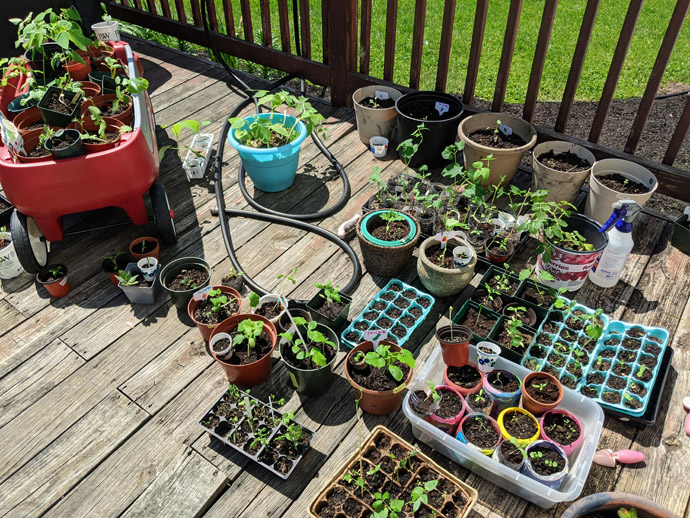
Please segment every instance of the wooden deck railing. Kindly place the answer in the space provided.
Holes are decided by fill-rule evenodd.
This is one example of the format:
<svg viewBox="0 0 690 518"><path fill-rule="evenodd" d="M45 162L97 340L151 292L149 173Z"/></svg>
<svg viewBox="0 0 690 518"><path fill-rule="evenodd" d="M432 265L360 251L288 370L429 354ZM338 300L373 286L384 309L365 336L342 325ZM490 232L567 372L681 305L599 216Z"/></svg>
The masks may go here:
<svg viewBox="0 0 690 518"><path fill-rule="evenodd" d="M386 0L386 22L383 71L381 79L370 74L372 0L311 0L311 4L321 5L322 60L312 60L312 39L318 36L311 33L310 0L277 0L277 14L267 0L260 0L259 19L253 19L250 0L109 0L111 14L118 18L202 45L207 44L202 24L202 1L206 8L214 42L220 51L289 73L299 73L312 82L330 87L333 105L350 105L352 93L359 87L375 83L388 84L405 90L419 88L428 0L415 0L409 82L406 86L392 83L396 56L397 20L400 9L409 3L399 4L398 0ZM540 140L557 139L569 140L588 147L599 158L614 157L632 160L654 171L660 182L659 191L690 202L690 173L672 166L690 127L690 95L672 134L661 162L634 156L676 41L690 6L690 0L677 0L624 148L619 150L600 145L599 140L644 0L631 0L587 140L580 140L566 134L567 126L601 0L588 0L554 128L537 127ZM557 7L559 0L546 0L538 35L522 115L527 121L533 121ZM467 113L478 112L473 106L490 0L477 0L463 95ZM491 109L500 112L504 104L523 0L511 0ZM448 71L453 58L451 51L456 12L456 0L445 0L434 89L444 92L448 86ZM278 17L280 48L274 48L271 21ZM298 10L299 39L294 38L295 27L291 27L291 8ZM240 21L233 15L233 4L239 4ZM261 41L255 41L255 28L261 27ZM219 32L219 19L223 19L224 33ZM235 32L241 23L241 38ZM222 12L217 11L217 4L222 5Z"/></svg>

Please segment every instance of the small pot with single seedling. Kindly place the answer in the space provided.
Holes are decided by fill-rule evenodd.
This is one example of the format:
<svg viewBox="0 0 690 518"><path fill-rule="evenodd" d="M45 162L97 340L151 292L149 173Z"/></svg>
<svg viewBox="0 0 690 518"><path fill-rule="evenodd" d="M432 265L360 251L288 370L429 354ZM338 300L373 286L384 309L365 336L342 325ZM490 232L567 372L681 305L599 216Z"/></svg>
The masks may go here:
<svg viewBox="0 0 690 518"><path fill-rule="evenodd" d="M428 418L438 410L442 394L437 391L435 383L431 380L427 380L426 385L422 382L416 382L410 389L410 396L408 402L410 407L415 414L424 419ZM362 361L364 364L364 355L360 352Z"/></svg>
<svg viewBox="0 0 690 518"><path fill-rule="evenodd" d="M501 430L503 438L509 440L514 437L522 447L526 447L533 442L540 438L540 428L539 423L535 417L526 410L518 407L511 407L504 410L498 415L497 422Z"/></svg>
<svg viewBox="0 0 690 518"><path fill-rule="evenodd" d="M495 420L491 417L487 415L479 413L467 414L462 420L461 420L455 437L462 442L469 445L478 450L485 455L491 456L501 441L501 435L499 427Z"/></svg>
<svg viewBox="0 0 690 518"><path fill-rule="evenodd" d="M132 262L133 258L128 253L120 251L104 257L102 263L102 269L109 277L114 285L118 286L119 281L115 278L120 270L124 270L128 264Z"/></svg>
<svg viewBox="0 0 690 518"><path fill-rule="evenodd" d="M123 270L119 271L116 277L119 283L118 286L125 294L132 304L153 304L156 300L160 292L160 284L155 276L152 281L145 280L141 271L135 263L131 263Z"/></svg>
<svg viewBox="0 0 690 518"><path fill-rule="evenodd" d="M215 335L210 341L209 346L214 352L216 356L220 359L224 359L227 357L232 356L233 352L233 341L232 336L227 333L223 332Z"/></svg>
<svg viewBox="0 0 690 518"><path fill-rule="evenodd" d="M323 284L317 283L313 285L320 290L307 304L307 309L311 312L312 319L323 325L327 326L337 332L341 331L346 323L349 310L352 300L348 295L340 292L340 287L332 285L330 281Z"/></svg>
<svg viewBox="0 0 690 518"><path fill-rule="evenodd" d="M453 388L445 385L435 386L435 392L441 396L438 403L438 409L426 419L433 425L447 433L453 434L459 422L462 418L466 410L466 406L462 395Z"/></svg>
<svg viewBox="0 0 690 518"><path fill-rule="evenodd" d="M244 272L239 272L231 267L226 274L221 280L221 284L228 287L232 288L241 293L243 288L244 284L243 278Z"/></svg>
<svg viewBox="0 0 690 518"><path fill-rule="evenodd" d="M132 256L137 261L146 257L153 257L158 261L160 249L159 242L155 238L146 236L138 238L132 241L129 246L129 251Z"/></svg>
<svg viewBox="0 0 690 518"><path fill-rule="evenodd" d="M541 372L532 372L523 378L522 402L522 406L531 413L538 416L557 407L562 400L564 392L562 385L556 377L550 374Z"/></svg>
<svg viewBox="0 0 690 518"><path fill-rule="evenodd" d="M466 326L450 324L445 326L439 327L436 331L436 337L439 342L441 348L443 360L446 365L459 367L468 363L469 355L469 344L472 337L472 331ZM449 310L449 316L452 316L452 305Z"/></svg>
<svg viewBox="0 0 690 518"><path fill-rule="evenodd" d="M146 257L141 259L137 262L137 266L140 270L144 279L148 282L152 282L156 275L158 268L158 260L154 257Z"/></svg>
<svg viewBox="0 0 690 518"><path fill-rule="evenodd" d="M508 439L504 439L496 449L492 455L492 458L502 464L520 473L526 461L526 456L524 448L515 437L511 437Z"/></svg>
<svg viewBox="0 0 690 518"><path fill-rule="evenodd" d="M221 322L239 313L241 304L241 295L234 289L223 286L213 286L210 288L203 288L195 293L189 301L187 308L188 314L191 320L195 323L201 334L204 341L208 341L212 332Z"/></svg>
<svg viewBox="0 0 690 518"><path fill-rule="evenodd" d="M66 266L61 264L55 265L48 265L36 274L36 279L39 284L43 285L50 295L54 297L64 297L70 290L70 286L67 274L68 271Z"/></svg>
<svg viewBox="0 0 690 518"><path fill-rule="evenodd" d="M514 407L520 402L522 382L515 374L505 370L493 370L484 376L483 384L483 388L493 396L495 403L495 412L498 414L507 408Z"/></svg>

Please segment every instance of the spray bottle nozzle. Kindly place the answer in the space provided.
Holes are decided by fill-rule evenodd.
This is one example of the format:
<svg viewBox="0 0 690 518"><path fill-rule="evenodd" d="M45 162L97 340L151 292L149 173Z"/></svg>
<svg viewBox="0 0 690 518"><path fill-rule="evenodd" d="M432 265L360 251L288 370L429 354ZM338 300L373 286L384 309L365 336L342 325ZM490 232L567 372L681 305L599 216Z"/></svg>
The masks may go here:
<svg viewBox="0 0 690 518"><path fill-rule="evenodd" d="M609 218L599 230L600 234L606 232L612 228L614 224L622 220L631 226L632 223L637 213L642 209L637 203L632 200L621 200L615 202L612 204L613 212Z"/></svg>

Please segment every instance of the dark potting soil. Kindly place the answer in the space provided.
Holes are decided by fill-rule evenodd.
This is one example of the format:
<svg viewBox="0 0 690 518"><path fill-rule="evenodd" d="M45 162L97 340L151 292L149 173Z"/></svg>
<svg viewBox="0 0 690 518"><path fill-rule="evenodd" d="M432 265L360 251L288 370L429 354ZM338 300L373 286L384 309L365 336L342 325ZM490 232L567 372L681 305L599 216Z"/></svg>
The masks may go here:
<svg viewBox="0 0 690 518"><path fill-rule="evenodd" d="M625 351L620 351L618 355L618 360L622 360L626 362L633 362L637 356L636 352L628 350L623 350Z"/></svg>
<svg viewBox="0 0 690 518"><path fill-rule="evenodd" d="M495 296L491 296L487 294L482 294L472 297L471 299L479 304L492 310L498 312L500 311L503 305L503 301L499 297Z"/></svg>
<svg viewBox="0 0 690 518"><path fill-rule="evenodd" d="M643 397L646 395L647 391L642 384L632 382L629 386L629 391L639 396L639 397Z"/></svg>
<svg viewBox="0 0 690 518"><path fill-rule="evenodd" d="M599 385L603 383L605 379L604 375L598 372L596 372L588 374L587 379L587 383L590 384Z"/></svg>
<svg viewBox="0 0 690 518"><path fill-rule="evenodd" d="M354 326L358 331L363 331L368 329L369 328L369 324L368 323L364 321L359 321L361 322L357 322Z"/></svg>
<svg viewBox="0 0 690 518"><path fill-rule="evenodd" d="M466 401L469 407L473 410L478 411L485 410L492 404L489 398L482 389L478 392L467 396Z"/></svg>
<svg viewBox="0 0 690 518"><path fill-rule="evenodd" d="M275 463L273 467L275 470L282 474L287 474L292 467L292 462L286 457L279 457Z"/></svg>
<svg viewBox="0 0 690 518"><path fill-rule="evenodd" d="M516 134L506 135L501 131L497 131L491 128L476 131L468 135L468 138L474 142L489 147L500 149L509 149L523 146L527 143L523 139Z"/></svg>
<svg viewBox="0 0 690 518"><path fill-rule="evenodd" d="M632 371L632 367L630 364L626 363L621 363L619 362L613 367L612 372L617 375L620 376L628 376Z"/></svg>
<svg viewBox="0 0 690 518"><path fill-rule="evenodd" d="M392 301L396 296L396 294L392 292L387 291L380 297L383 299L387 301Z"/></svg>
<svg viewBox="0 0 690 518"><path fill-rule="evenodd" d="M643 364L639 369L634 372L633 377L638 380L645 382L649 382L652 378L652 369L648 369Z"/></svg>
<svg viewBox="0 0 690 518"><path fill-rule="evenodd" d="M77 141L77 138L72 136L71 134L66 133L59 137L55 137L51 138L51 146L52 150L57 151L65 149L69 147Z"/></svg>
<svg viewBox="0 0 690 518"><path fill-rule="evenodd" d="M438 391L442 397L439 403L439 408L436 412L437 416L447 419L455 417L463 410L463 406L462 399L455 393L449 390L439 389Z"/></svg>
<svg viewBox="0 0 690 518"><path fill-rule="evenodd" d="M495 370L487 375L487 380L493 387L502 392L514 393L520 388L520 383L516 377L513 374L506 371L499 371Z"/></svg>
<svg viewBox="0 0 690 518"><path fill-rule="evenodd" d="M596 388L587 386L586 386L582 388L580 392L585 396L592 399L600 397L599 396L599 392Z"/></svg>
<svg viewBox="0 0 690 518"><path fill-rule="evenodd" d="M605 391L602 395L602 400L612 404L620 404L621 400L621 394L619 393L609 391Z"/></svg>
<svg viewBox="0 0 690 518"><path fill-rule="evenodd" d="M232 288L241 293L244 283L242 276L233 276L227 275L221 279L221 285Z"/></svg>
<svg viewBox="0 0 690 518"><path fill-rule="evenodd" d="M72 92L65 92L62 101L61 101L59 92L54 92L45 104L45 107L53 111L65 114L71 114L75 107L75 103L70 102L77 95Z"/></svg>
<svg viewBox="0 0 690 518"><path fill-rule="evenodd" d="M259 461L269 466L273 465L279 455L276 451L270 448L265 448L262 452L259 457Z"/></svg>
<svg viewBox="0 0 690 518"><path fill-rule="evenodd" d="M460 323L471 329L476 334L481 337L486 337L489 333L495 323L495 319L488 317L483 313L478 314L474 308L469 308L465 316Z"/></svg>
<svg viewBox="0 0 690 518"><path fill-rule="evenodd" d="M44 123L41 119L40 121L34 123L24 128L27 132L28 131L36 129L43 129L44 125Z"/></svg>
<svg viewBox="0 0 690 518"><path fill-rule="evenodd" d="M415 301L424 308L426 309L427 308L431 305L431 301L429 298L425 297L420 297Z"/></svg>
<svg viewBox="0 0 690 518"><path fill-rule="evenodd" d="M626 331L626 334L631 337L636 338L641 338L646 334L644 329L640 327L632 327Z"/></svg>
<svg viewBox="0 0 690 518"><path fill-rule="evenodd" d="M427 396L426 392L420 389L413 392L417 399L413 401L412 397L409 401L413 411L421 416L425 416L429 414L429 409L433 403L433 399L431 396Z"/></svg>
<svg viewBox="0 0 690 518"><path fill-rule="evenodd" d="M614 349L605 349L599 353L599 357L606 359L610 359L614 357L616 354L616 350Z"/></svg>
<svg viewBox="0 0 690 518"><path fill-rule="evenodd" d="M411 303L407 300L403 298L398 298L394 303L395 306L402 309L405 309L409 307Z"/></svg>
<svg viewBox="0 0 690 518"><path fill-rule="evenodd" d="M119 114L123 113L128 109L129 105L128 103L124 103L120 102L116 110L113 109L113 102L109 102L105 104L100 108L102 117L112 117Z"/></svg>
<svg viewBox="0 0 690 518"><path fill-rule="evenodd" d="M410 231L410 227L407 222L395 221L388 225L384 224L374 228L370 233L375 238L385 241L397 241L406 237Z"/></svg>
<svg viewBox="0 0 690 518"><path fill-rule="evenodd" d="M156 242L150 240L148 241L144 240L132 247L132 250L137 254L144 254L150 252L156 248L157 244Z"/></svg>
<svg viewBox="0 0 690 518"><path fill-rule="evenodd" d="M532 357L541 359L545 358L546 354L546 349L543 347L539 345L534 345L529 349L529 353Z"/></svg>
<svg viewBox="0 0 690 518"><path fill-rule="evenodd" d="M657 359L655 357L651 356L641 355L639 359L638 360L638 364L643 365L648 369L652 370L656 367L657 363Z"/></svg>
<svg viewBox="0 0 690 518"><path fill-rule="evenodd" d="M403 296L407 298L408 299L413 300L417 298L417 293L413 290L407 290L403 292Z"/></svg>
<svg viewBox="0 0 690 518"><path fill-rule="evenodd" d="M581 430L573 420L565 414L555 413L548 413L544 419L544 423L545 431L549 438L562 445L569 445L576 441L581 436Z"/></svg>
<svg viewBox="0 0 690 518"><path fill-rule="evenodd" d="M523 299L533 303L542 307L550 307L553 302L556 298L551 293L545 290L540 293L534 286L529 286L524 289L521 295Z"/></svg>
<svg viewBox="0 0 690 518"><path fill-rule="evenodd" d="M515 465L520 465L523 460L523 455L519 448L509 441L503 441L500 446L501 452L505 460L509 463Z"/></svg>
<svg viewBox="0 0 690 518"><path fill-rule="evenodd" d="M506 243L501 239L490 241L487 248L488 253L500 258L509 256L513 252L513 248L510 243Z"/></svg>
<svg viewBox="0 0 690 518"><path fill-rule="evenodd" d="M214 432L218 435L222 437L224 437L230 432L231 428L230 424L226 421L222 421L224 422L221 422L215 427Z"/></svg>
<svg viewBox="0 0 690 518"><path fill-rule="evenodd" d="M398 338L403 338L407 332L407 331L403 326L397 325L390 331Z"/></svg>
<svg viewBox="0 0 690 518"><path fill-rule="evenodd" d="M548 347L552 342L552 337L547 334L548 333L540 333L537 337L537 343L540 345L546 346ZM541 359L545 356L540 356Z"/></svg>
<svg viewBox="0 0 690 518"><path fill-rule="evenodd" d="M392 376L386 367L382 368L374 367L369 365L362 371L356 371L352 368L350 372L352 380L359 385L370 390L379 391L384 391L391 390L399 386L406 379L410 369L408 366L400 362L394 364L403 370L403 376L401 381L396 381Z"/></svg>
<svg viewBox="0 0 690 518"><path fill-rule="evenodd" d="M590 168L591 164L586 160L573 153L568 151L560 153L556 153L552 150L549 151L538 156L537 160L544 165L554 170L565 172L577 172L584 171Z"/></svg>
<svg viewBox="0 0 690 518"><path fill-rule="evenodd" d="M167 288L173 291L186 291L200 287L209 277L208 272L204 270L200 270L195 268L182 269L178 274L167 283Z"/></svg>
<svg viewBox="0 0 690 518"><path fill-rule="evenodd" d="M340 303L333 301L325 300L322 305L318 308L318 312L325 317L330 320L335 320L339 315L342 310L347 306L347 302L340 302Z"/></svg>
<svg viewBox="0 0 690 518"><path fill-rule="evenodd" d="M207 325L217 324L239 312L240 306L239 302L229 297L227 305L221 307L219 311L213 311L213 304L210 299L202 300L194 312L194 319L197 321Z"/></svg>
<svg viewBox="0 0 690 518"><path fill-rule="evenodd" d="M583 373L581 364L577 361L572 361L567 364L566 369L569 373L578 378L580 378L581 377Z"/></svg>
<svg viewBox="0 0 690 518"><path fill-rule="evenodd" d="M214 415L209 415L202 421L202 425L203 424L210 429L212 429L216 427L220 421L219 417Z"/></svg>
<svg viewBox="0 0 690 518"><path fill-rule="evenodd" d="M397 292L401 292L403 290L403 286L402 285L397 283L394 283L389 286L389 290L390 290L397 293Z"/></svg>
<svg viewBox="0 0 690 518"><path fill-rule="evenodd" d="M644 184L632 179L629 179L622 175L617 173L603 175L595 177L604 185L615 191L627 194L644 194L650 191Z"/></svg>
<svg viewBox="0 0 690 518"><path fill-rule="evenodd" d="M476 416L465 420L462 427L462 431L468 442L480 447L482 449L489 449L495 446L499 439L499 434L490 421L482 416Z"/></svg>
<svg viewBox="0 0 690 518"><path fill-rule="evenodd" d="M255 309L255 314L263 316L269 320L274 318L281 314L284 308L282 304L275 301L267 301L258 306L256 310Z"/></svg>
<svg viewBox="0 0 690 518"><path fill-rule="evenodd" d="M565 466L565 459L557 452L548 448L540 446L531 447L528 457L528 461L530 461L535 472L542 476L546 476L561 472ZM540 458L535 458L530 455L534 452L537 452L542 454ZM548 464L544 461L549 461L549 464Z"/></svg>
<svg viewBox="0 0 690 518"><path fill-rule="evenodd" d="M402 310L401 310L397 308L390 308L386 313L387 316L393 319L398 319L402 314Z"/></svg>
<svg viewBox="0 0 690 518"><path fill-rule="evenodd" d="M654 336L650 334L650 335L646 336L649 341L652 341L658 344L663 344L663 339Z"/></svg>
<svg viewBox="0 0 690 518"><path fill-rule="evenodd" d="M476 386L481 381L481 376L477 369L470 365L464 365L460 367L452 366L448 366L447 373L448 379L455 384L461 387L469 389Z"/></svg>
<svg viewBox="0 0 690 518"><path fill-rule="evenodd" d="M503 424L506 430L510 435L519 439L528 439L534 436L538 431L538 427L530 416L520 412L512 411L514 412L508 412L504 415Z"/></svg>
<svg viewBox="0 0 690 518"><path fill-rule="evenodd" d="M605 342L605 345L610 346L616 346L620 344L621 340L619 337L613 337L611 338Z"/></svg>
<svg viewBox="0 0 690 518"><path fill-rule="evenodd" d="M376 302L373 306L373 309L377 311L383 311L387 306L387 304L381 301L378 301L380 302Z"/></svg>
<svg viewBox="0 0 690 518"><path fill-rule="evenodd" d="M569 328L573 330L578 331L584 328L585 322L575 317L571 317L566 320L566 324Z"/></svg>
<svg viewBox="0 0 690 518"><path fill-rule="evenodd" d="M548 356L547 360L550 364L556 367L562 367L564 366L566 361L565 357L557 353L552 353Z"/></svg>
<svg viewBox="0 0 690 518"><path fill-rule="evenodd" d="M556 377L558 377L560 373L560 370L553 366L547 363L542 367L541 372L544 372L552 375Z"/></svg>
<svg viewBox="0 0 690 518"><path fill-rule="evenodd" d="M653 344L647 344L644 349L644 352L657 356L659 355L661 351L661 347L658 345L651 343Z"/></svg>
<svg viewBox="0 0 690 518"><path fill-rule="evenodd" d="M271 352L272 342L270 336L263 330L255 341L255 347L251 348L248 347L246 339L242 342L233 347L233 355L224 359L225 362L233 365L243 365L255 362ZM234 337L240 333L237 330L229 332L234 342Z"/></svg>
<svg viewBox="0 0 690 518"><path fill-rule="evenodd" d="M454 259L450 250L445 250L441 248L441 245L433 245L426 248L425 252L426 256L432 264L436 265L442 268L451 269L455 269Z"/></svg>
<svg viewBox="0 0 690 518"><path fill-rule="evenodd" d="M626 349L631 350L637 350L641 347L642 343L641 340L633 338L625 337L627 338L624 338L621 345Z"/></svg>
<svg viewBox="0 0 690 518"><path fill-rule="evenodd" d="M560 392L556 384L546 377L535 376L525 388L525 391L535 400L541 403L548 404L554 403L558 400Z"/></svg>
<svg viewBox="0 0 690 518"><path fill-rule="evenodd" d="M423 313L423 312L420 308L416 307L413 307L413 308L409 310L409 313L416 318L420 318Z"/></svg>
<svg viewBox="0 0 690 518"><path fill-rule="evenodd" d="M642 407L642 402L639 400L633 397L626 394L623 401L624 406L631 409L636 410Z"/></svg>
<svg viewBox="0 0 690 518"><path fill-rule="evenodd" d="M366 97L357 103L363 106L368 108L375 109L381 109L390 108L395 106L395 100L390 97L386 99L381 99L374 97Z"/></svg>
<svg viewBox="0 0 690 518"><path fill-rule="evenodd" d="M322 368L314 362L310 356L301 360L297 359L297 354L292 351L292 347L288 345L282 348L283 357L288 364L299 369L308 370L314 370ZM308 342L305 347L309 350L316 348L321 351L326 358L326 365L336 356L336 350L332 347L323 344L323 349L320 344L310 341L307 337L306 330L302 329L300 331L302 335ZM305 346L300 344L300 350L303 351Z"/></svg>
<svg viewBox="0 0 690 518"><path fill-rule="evenodd" d="M507 276L499 275L494 275L488 282L490 287L503 293L508 295L512 295L517 289L519 285L519 281Z"/></svg>
<svg viewBox="0 0 690 518"><path fill-rule="evenodd" d="M363 317L367 320L372 321L376 320L378 313L374 311L371 311L364 313Z"/></svg>
<svg viewBox="0 0 690 518"><path fill-rule="evenodd" d="M568 388L573 389L577 386L577 381L573 378L564 373L559 380L562 385Z"/></svg>
<svg viewBox="0 0 690 518"><path fill-rule="evenodd" d="M566 355L570 353L571 349L570 345L562 341L557 341L554 345L554 350L561 354Z"/></svg>
<svg viewBox="0 0 690 518"><path fill-rule="evenodd" d="M390 328L393 324L393 322L389 319L385 317L379 319L376 323L380 328L386 329Z"/></svg>
<svg viewBox="0 0 690 518"><path fill-rule="evenodd" d="M38 158L42 157L49 156L51 155L50 151L49 151L42 146L41 145L37 145L33 150L27 153L28 158L29 157Z"/></svg>
<svg viewBox="0 0 690 518"><path fill-rule="evenodd" d="M518 330L518 333L521 338L521 342L519 344L516 339L514 343L508 331L509 327L509 321L504 319L503 328L497 336L496 341L501 345L516 352L521 355L524 355L528 345L533 341L534 335L524 332Z"/></svg>

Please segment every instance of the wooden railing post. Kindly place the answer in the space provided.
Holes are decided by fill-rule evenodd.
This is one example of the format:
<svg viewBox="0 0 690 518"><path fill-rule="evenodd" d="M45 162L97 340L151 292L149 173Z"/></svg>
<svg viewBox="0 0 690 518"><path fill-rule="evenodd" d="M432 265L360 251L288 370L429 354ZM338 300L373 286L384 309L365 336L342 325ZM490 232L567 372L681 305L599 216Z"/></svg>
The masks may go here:
<svg viewBox="0 0 690 518"><path fill-rule="evenodd" d="M357 9L356 0L328 0L328 19L329 49L337 49L337 51L329 52L330 70L331 103L335 106L351 105L351 99L347 79L349 71L354 71L356 50L357 26Z"/></svg>

